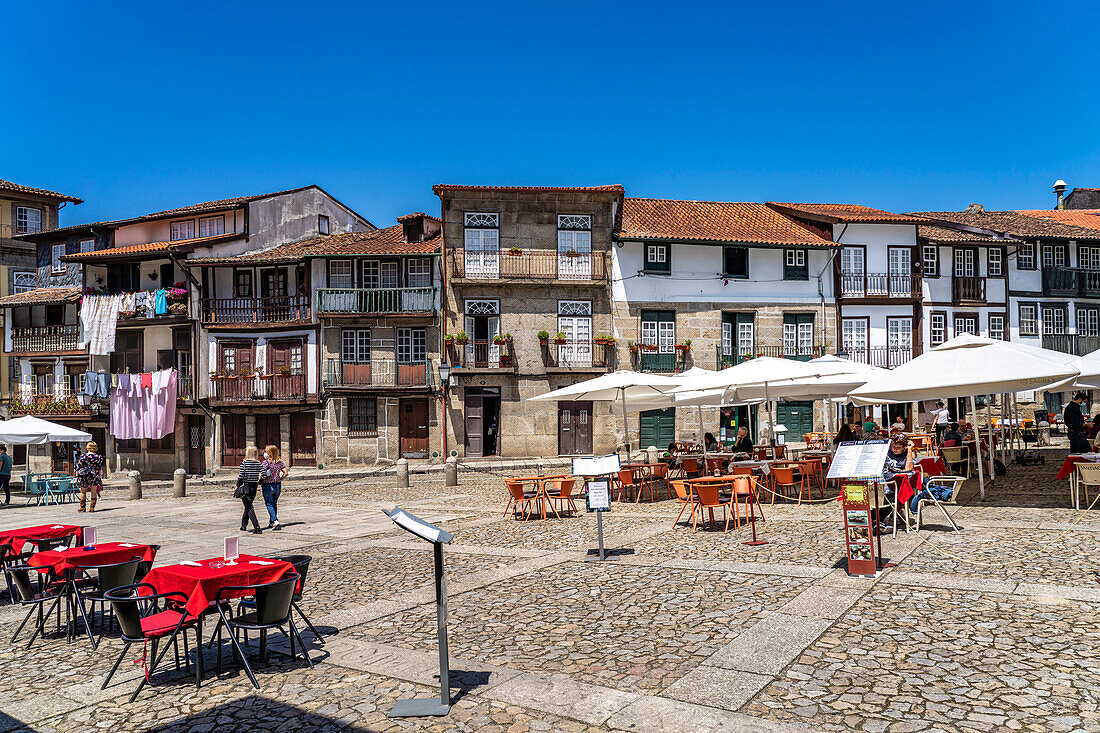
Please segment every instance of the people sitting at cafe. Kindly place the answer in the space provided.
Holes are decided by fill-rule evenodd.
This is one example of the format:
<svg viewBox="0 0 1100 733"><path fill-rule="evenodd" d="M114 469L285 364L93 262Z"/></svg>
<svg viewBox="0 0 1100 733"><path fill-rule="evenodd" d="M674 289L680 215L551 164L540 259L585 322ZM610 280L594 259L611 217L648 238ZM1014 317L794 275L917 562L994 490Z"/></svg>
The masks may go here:
<svg viewBox="0 0 1100 733"><path fill-rule="evenodd" d="M737 432L737 439L733 447L734 453L740 453L753 454L754 446L746 427L740 426Z"/></svg>
<svg viewBox="0 0 1100 733"><path fill-rule="evenodd" d="M913 442L902 435L895 435L891 439L884 463L883 470L883 480L886 484L885 496L889 504L884 508L883 515L877 518L880 532L885 530L889 516L888 512L894 503L899 479L903 477L915 477L918 473L914 470L915 448Z"/></svg>
<svg viewBox="0 0 1100 733"><path fill-rule="evenodd" d="M720 450L720 446L714 435L707 431L704 436L704 445L707 452L716 452Z"/></svg>
<svg viewBox="0 0 1100 733"><path fill-rule="evenodd" d="M963 446L963 436L959 431L959 426L958 422L951 422L944 433L942 447L956 447ZM953 475L963 475L966 468L965 462L949 463L948 468Z"/></svg>
<svg viewBox="0 0 1100 733"><path fill-rule="evenodd" d="M873 419L868 418L863 424L863 435L864 439L874 439L879 437L877 425Z"/></svg>
<svg viewBox="0 0 1100 733"><path fill-rule="evenodd" d="M891 425L891 432L904 432L906 428L905 422L902 416L899 414Z"/></svg>
<svg viewBox="0 0 1100 733"><path fill-rule="evenodd" d="M1085 426L1085 431L1087 436L1090 441L1096 440L1100 434L1100 414L1098 414Z"/></svg>
<svg viewBox="0 0 1100 733"><path fill-rule="evenodd" d="M850 442L858 440L854 430L850 424L844 422L833 439L834 446L846 442Z"/></svg>

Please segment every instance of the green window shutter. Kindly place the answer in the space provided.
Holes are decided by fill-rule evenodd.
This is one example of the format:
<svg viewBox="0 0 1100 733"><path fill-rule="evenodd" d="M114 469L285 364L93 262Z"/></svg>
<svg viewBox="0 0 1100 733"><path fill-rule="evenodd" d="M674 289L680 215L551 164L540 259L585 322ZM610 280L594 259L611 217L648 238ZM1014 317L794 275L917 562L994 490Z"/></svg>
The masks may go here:
<svg viewBox="0 0 1100 733"><path fill-rule="evenodd" d="M784 266L784 280L808 280L808 262L809 254L807 250L803 249L789 249L783 250Z"/></svg>
<svg viewBox="0 0 1100 733"><path fill-rule="evenodd" d="M671 272L671 245L664 243L644 243L644 260L643 271L650 273L666 274Z"/></svg>

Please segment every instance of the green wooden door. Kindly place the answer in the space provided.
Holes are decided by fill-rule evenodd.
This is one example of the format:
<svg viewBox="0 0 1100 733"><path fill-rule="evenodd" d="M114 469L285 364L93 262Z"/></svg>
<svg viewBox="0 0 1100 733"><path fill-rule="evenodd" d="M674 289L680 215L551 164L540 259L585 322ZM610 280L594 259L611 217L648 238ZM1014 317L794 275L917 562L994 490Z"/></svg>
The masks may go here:
<svg viewBox="0 0 1100 733"><path fill-rule="evenodd" d="M787 429L786 438L787 442L801 442L805 433L813 432L813 403L806 401L798 401L794 402L781 402L776 405L776 424L785 425Z"/></svg>
<svg viewBox="0 0 1100 733"><path fill-rule="evenodd" d="M666 409L642 411L639 416L639 439L638 448L644 449L654 445L661 450L667 449L668 445L675 441L675 408L664 408Z"/></svg>

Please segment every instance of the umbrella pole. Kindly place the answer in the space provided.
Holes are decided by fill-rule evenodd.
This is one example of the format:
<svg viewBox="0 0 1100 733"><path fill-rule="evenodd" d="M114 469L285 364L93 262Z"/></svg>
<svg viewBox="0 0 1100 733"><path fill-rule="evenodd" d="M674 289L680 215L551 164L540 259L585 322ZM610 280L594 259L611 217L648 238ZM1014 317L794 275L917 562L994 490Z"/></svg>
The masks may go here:
<svg viewBox="0 0 1100 733"><path fill-rule="evenodd" d="M706 466L707 450L706 440L704 434L703 427L702 406L697 404L697 415L699 427L700 439L703 445L704 467Z"/></svg>
<svg viewBox="0 0 1100 733"><path fill-rule="evenodd" d="M768 386L768 382L764 381L765 401L768 412L769 422L770 441L773 448L776 444L776 440L774 428L775 427L774 418L773 407L770 400Z"/></svg>
<svg viewBox="0 0 1100 733"><path fill-rule="evenodd" d="M620 387L620 392L623 408L624 432L624 439L626 450L626 458L628 464L630 461L629 434L629 426L625 393L625 387Z"/></svg>
<svg viewBox="0 0 1100 733"><path fill-rule="evenodd" d="M985 484L983 470L983 462L980 453L980 434L978 431L976 423L977 417L976 396L970 396L971 404L975 419L975 447L978 452L978 460L976 461L978 470L978 474L980 485L980 497L984 502L985 496Z"/></svg>
<svg viewBox="0 0 1100 733"><path fill-rule="evenodd" d="M995 472L994 468L995 452L995 448L993 440L993 427L992 422L993 418L992 407L992 394L987 395L987 430L989 458L989 474L991 483L995 481Z"/></svg>

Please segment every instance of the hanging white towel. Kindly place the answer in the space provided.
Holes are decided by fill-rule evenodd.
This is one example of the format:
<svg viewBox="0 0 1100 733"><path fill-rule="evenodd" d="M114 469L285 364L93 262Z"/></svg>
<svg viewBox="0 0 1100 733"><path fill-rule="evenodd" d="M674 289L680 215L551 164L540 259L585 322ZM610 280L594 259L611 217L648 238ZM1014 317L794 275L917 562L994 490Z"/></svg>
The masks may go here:
<svg viewBox="0 0 1100 733"><path fill-rule="evenodd" d="M87 347L90 355L109 355L114 351L116 330L122 295L92 296L85 295L80 307L80 317L83 341L79 344L81 348Z"/></svg>

